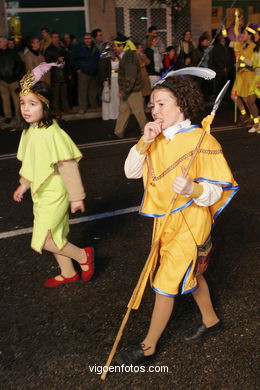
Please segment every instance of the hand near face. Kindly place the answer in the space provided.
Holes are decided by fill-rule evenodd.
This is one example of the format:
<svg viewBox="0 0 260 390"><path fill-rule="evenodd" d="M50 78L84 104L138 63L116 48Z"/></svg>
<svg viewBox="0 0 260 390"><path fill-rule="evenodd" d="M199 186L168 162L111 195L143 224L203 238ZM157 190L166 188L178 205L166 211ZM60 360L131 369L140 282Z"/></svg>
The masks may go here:
<svg viewBox="0 0 260 390"><path fill-rule="evenodd" d="M26 192L27 188L23 185L21 185L23 184L19 185L15 191L14 190L13 197L14 201L19 202L21 202L23 199L23 194Z"/></svg>
<svg viewBox="0 0 260 390"><path fill-rule="evenodd" d="M70 203L71 213L75 213L77 211L81 211L82 213L86 210L85 209L84 201L82 200L78 201L71 201Z"/></svg>
<svg viewBox="0 0 260 390"><path fill-rule="evenodd" d="M155 120L155 121L147 123L144 128L144 133L143 138L145 142L152 142L162 131L162 120L158 119Z"/></svg>
<svg viewBox="0 0 260 390"><path fill-rule="evenodd" d="M176 177L173 184L173 190L178 194L185 195L189 195L192 193L194 186L194 184L190 179L188 175L184 176L176 176ZM183 175L185 175L185 167L183 166L181 167Z"/></svg>

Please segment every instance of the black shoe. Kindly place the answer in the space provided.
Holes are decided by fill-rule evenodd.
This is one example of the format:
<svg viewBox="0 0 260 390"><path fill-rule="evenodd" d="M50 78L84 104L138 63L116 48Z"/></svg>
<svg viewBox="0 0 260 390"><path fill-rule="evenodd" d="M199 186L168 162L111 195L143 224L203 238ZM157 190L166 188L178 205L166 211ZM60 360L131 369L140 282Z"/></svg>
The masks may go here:
<svg viewBox="0 0 260 390"><path fill-rule="evenodd" d="M218 323L210 327L206 328L204 324L202 323L197 329L194 333L191 333L184 336L182 340L185 343L195 343L201 340L203 337L212 335L218 333L222 328L222 322L221 319Z"/></svg>
<svg viewBox="0 0 260 390"><path fill-rule="evenodd" d="M126 365L130 366L131 365L135 366L143 364L148 364L154 358L155 354L149 356L145 356L142 348L141 345L132 345L134 346L130 346L125 350L120 352L115 356L115 360L118 365Z"/></svg>

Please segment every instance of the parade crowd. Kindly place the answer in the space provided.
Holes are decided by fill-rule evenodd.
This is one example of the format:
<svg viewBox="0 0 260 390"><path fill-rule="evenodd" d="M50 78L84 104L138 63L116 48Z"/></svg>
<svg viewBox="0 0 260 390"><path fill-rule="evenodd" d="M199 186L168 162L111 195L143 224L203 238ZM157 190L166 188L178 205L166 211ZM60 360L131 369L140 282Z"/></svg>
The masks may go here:
<svg viewBox="0 0 260 390"><path fill-rule="evenodd" d="M245 27L240 24L238 37L234 35L234 25L230 26L227 34L217 36L209 51L210 37L209 32L204 32L199 39L197 48L193 44L191 31L186 30L180 41L167 47L159 36L156 26L150 26L146 37L140 37L140 41L134 43L120 33L111 42L103 42L102 30L98 28L83 34L82 42L78 43L75 37L67 33L61 35L56 32L51 32L44 26L40 31L41 39L34 35L16 47L14 40L0 37L0 98L2 119L7 125L19 113L19 103L17 91L21 77L42 62L60 62L65 65L60 68L53 67L42 79L51 86L51 101L53 115L59 119L64 114L83 114L88 111L102 111L103 120L113 119L117 121L113 137L123 137L130 113L134 112L141 130L146 122L145 111L149 111L147 105L153 85L164 72L184 67L197 66L213 69L216 73L215 81L198 81L206 102L214 98L228 79L232 81L231 99L236 103L240 113L238 124L251 126L250 132L260 131L257 100L260 96L259 87L260 68L259 57L259 25L251 24Z"/></svg>

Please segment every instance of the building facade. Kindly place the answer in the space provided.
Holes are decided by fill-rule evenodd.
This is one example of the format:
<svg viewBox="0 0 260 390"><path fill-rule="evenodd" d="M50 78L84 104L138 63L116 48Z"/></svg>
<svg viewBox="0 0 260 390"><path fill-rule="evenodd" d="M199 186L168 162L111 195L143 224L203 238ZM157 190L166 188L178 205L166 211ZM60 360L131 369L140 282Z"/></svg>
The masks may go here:
<svg viewBox="0 0 260 390"><path fill-rule="evenodd" d="M135 41L141 41L145 36L149 26L154 25L158 28L159 34L167 46L177 43L186 29L191 29L195 43L196 44L201 33L207 31L211 34L219 25L227 14L227 24L232 22L234 10L229 8L234 1L228 0L173 0L171 6L165 6L165 1L143 0L27 0L7 1L0 1L0 35L10 35L10 27L8 30L8 22L13 15L18 17L21 27L21 32L23 37L39 35L40 27L47 27L51 31L62 33L68 32L81 39L83 32L98 28L102 28L105 41L115 37L117 30ZM259 22L259 1L245 0L237 0L234 6L239 8L244 15L245 22Z"/></svg>

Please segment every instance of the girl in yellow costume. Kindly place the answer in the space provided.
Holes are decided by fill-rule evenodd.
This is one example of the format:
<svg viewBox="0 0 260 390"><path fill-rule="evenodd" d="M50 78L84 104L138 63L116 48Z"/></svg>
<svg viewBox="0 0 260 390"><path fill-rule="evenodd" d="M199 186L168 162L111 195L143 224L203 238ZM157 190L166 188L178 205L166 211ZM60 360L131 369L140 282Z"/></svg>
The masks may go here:
<svg viewBox="0 0 260 390"><path fill-rule="evenodd" d="M248 119L245 108L244 103L248 106L248 99L249 91L254 75L253 71L245 67L243 60L239 62L240 67L237 72L236 77L231 93L231 99L235 102L237 98L237 106L241 113L240 120L239 124L245 124ZM248 25L243 32L243 41L236 43L234 49L236 57L246 59L250 59L253 53L255 45L253 41L253 35L252 30Z"/></svg>
<svg viewBox="0 0 260 390"><path fill-rule="evenodd" d="M196 158L191 167L188 176L183 177L184 168L187 166L203 130L196 125L191 125L189 118L193 116L202 105L202 96L194 82L185 77L175 76L167 79L154 87L151 97L152 113L154 121L146 124L143 137L130 151L125 163L125 173L128 178L139 178L143 176L145 191L140 211L142 215L155 218L153 240L157 240L157 233L173 195L172 189L179 194L161 237L159 246L160 262L154 278L152 274L152 287L155 292L155 303L148 333L140 344L117 353L116 360L118 364L140 364L156 352L156 346L161 335L165 328L173 310L174 298L178 293L185 294L191 292L200 310L202 317L202 323L194 333L185 336L184 341L188 343L195 342L205 336L218 332L221 328L221 322L214 310L206 281L202 274L196 274L198 247L208 241L212 224L220 213L238 190L237 184L223 155L221 147L213 136L206 134Z"/></svg>
<svg viewBox="0 0 260 390"><path fill-rule="evenodd" d="M41 253L43 248L53 253L61 269L61 274L45 281L44 286L50 287L78 280L79 276L73 266L71 258L75 260L80 264L82 270L81 277L83 281L88 281L92 277L94 270L93 247L79 248L67 241L67 237L69 230L68 209L70 204L71 212L75 213L78 209L84 212L84 202L85 194L78 168L78 162L82 156L79 150L67 134L61 129L56 121L52 120L49 105L49 88L46 83L38 81L44 73L57 64L48 64L42 63L31 72L24 76L20 83L22 89L20 93L21 126L23 130L18 150L17 157L22 163L20 171L20 184L14 193L13 197L15 201L21 202L24 193L30 188L33 202L34 224L31 245L34 250Z"/></svg>
<svg viewBox="0 0 260 390"><path fill-rule="evenodd" d="M251 133L256 133L260 134L260 127L259 112L258 108L256 104L256 98L260 99L260 25L254 27L255 29L254 40L256 44L253 54L251 58L246 64L253 67L254 71L254 77L251 84L249 92L248 101L249 109L251 116L252 114L254 124L253 124L252 128L247 131Z"/></svg>

